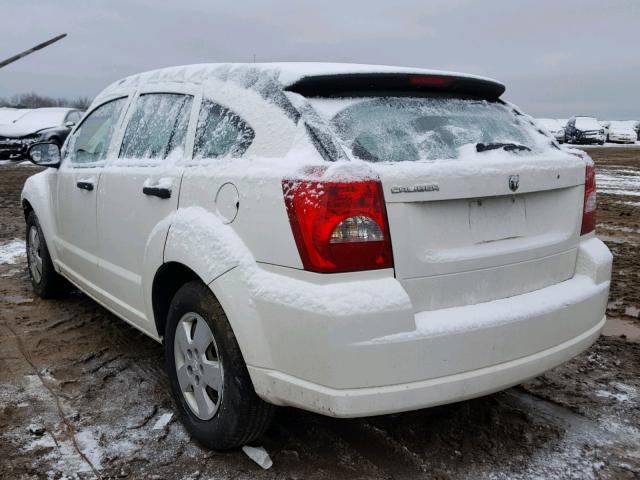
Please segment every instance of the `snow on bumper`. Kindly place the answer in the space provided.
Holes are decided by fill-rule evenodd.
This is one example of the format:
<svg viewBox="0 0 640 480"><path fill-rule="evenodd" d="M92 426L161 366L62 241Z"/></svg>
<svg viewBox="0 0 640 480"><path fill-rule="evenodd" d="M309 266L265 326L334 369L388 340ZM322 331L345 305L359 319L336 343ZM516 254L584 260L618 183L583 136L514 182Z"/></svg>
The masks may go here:
<svg viewBox="0 0 640 480"><path fill-rule="evenodd" d="M535 376L568 360L586 349L597 339L603 326L611 268L611 254L601 241L594 237L581 242L575 275L572 279L534 292L480 304L416 313L403 307L394 312L382 311L351 312L347 309L344 315L318 313L300 308L294 311L284 309L282 305L255 299L272 353L271 366L247 365L258 395L275 404L294 406L337 417L365 416L410 410L474 397L503 389Z"/></svg>

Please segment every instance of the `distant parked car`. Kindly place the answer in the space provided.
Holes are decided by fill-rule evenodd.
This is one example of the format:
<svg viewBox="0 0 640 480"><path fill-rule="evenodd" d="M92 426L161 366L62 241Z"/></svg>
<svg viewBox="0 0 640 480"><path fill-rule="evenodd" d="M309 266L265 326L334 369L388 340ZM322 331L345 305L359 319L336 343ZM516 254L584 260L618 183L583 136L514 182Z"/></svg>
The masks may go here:
<svg viewBox="0 0 640 480"><path fill-rule="evenodd" d="M556 140L560 142L564 142L565 130L558 120L554 119L546 118L537 119L538 123L548 131Z"/></svg>
<svg viewBox="0 0 640 480"><path fill-rule="evenodd" d="M0 110L0 126L10 124L31 110L29 109L20 109L16 108L2 107Z"/></svg>
<svg viewBox="0 0 640 480"><path fill-rule="evenodd" d="M609 132L607 138L608 142L625 143L634 143L637 139L637 133L634 129L632 123L628 122L618 122L614 121L610 123Z"/></svg>
<svg viewBox="0 0 640 480"><path fill-rule="evenodd" d="M578 144L591 144L596 143L600 145L604 144L605 140L605 132L603 128L594 117L582 116L577 116L569 119L565 130L565 140L567 143Z"/></svg>
<svg viewBox="0 0 640 480"><path fill-rule="evenodd" d="M73 127L78 123L82 116L82 111L70 108L41 108L28 111L20 115L9 123L0 126L0 159L16 159L25 158L28 147L35 142L43 141L52 142L61 146Z"/></svg>

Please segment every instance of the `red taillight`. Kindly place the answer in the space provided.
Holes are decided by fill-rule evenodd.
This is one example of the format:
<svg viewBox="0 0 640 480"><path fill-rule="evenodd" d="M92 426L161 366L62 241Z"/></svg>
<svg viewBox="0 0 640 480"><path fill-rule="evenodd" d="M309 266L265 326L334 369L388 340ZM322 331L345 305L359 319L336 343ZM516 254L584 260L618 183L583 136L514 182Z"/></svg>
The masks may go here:
<svg viewBox="0 0 640 480"><path fill-rule="evenodd" d="M584 191L584 201L582 222L581 231L581 235L589 233L595 230L596 224L596 209L597 205L596 196L596 188L595 169L593 163L588 163L586 167Z"/></svg>
<svg viewBox="0 0 640 480"><path fill-rule="evenodd" d="M283 180L284 198L294 238L305 270L323 273L344 272L386 268L393 267L391 244L381 183L373 180L345 182L296 180Z"/></svg>

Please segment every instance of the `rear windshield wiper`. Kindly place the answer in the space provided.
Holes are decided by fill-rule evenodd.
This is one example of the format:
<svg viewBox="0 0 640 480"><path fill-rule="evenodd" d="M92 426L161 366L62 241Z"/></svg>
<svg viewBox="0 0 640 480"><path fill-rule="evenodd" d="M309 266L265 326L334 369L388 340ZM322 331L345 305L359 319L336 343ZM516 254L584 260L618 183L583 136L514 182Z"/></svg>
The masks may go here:
<svg viewBox="0 0 640 480"><path fill-rule="evenodd" d="M531 151L531 148L524 145L513 143L476 143L476 151L481 152L503 148L506 151Z"/></svg>

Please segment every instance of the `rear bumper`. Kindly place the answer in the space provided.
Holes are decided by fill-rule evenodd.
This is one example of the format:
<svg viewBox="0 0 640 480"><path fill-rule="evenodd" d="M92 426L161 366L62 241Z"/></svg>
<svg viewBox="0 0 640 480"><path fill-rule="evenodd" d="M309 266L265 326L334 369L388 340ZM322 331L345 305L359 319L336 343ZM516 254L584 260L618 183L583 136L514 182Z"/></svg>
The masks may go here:
<svg viewBox="0 0 640 480"><path fill-rule="evenodd" d="M594 237L581 241L575 275L572 279L533 292L479 304L414 313L407 295L405 303L389 283L358 281L357 287L346 284L331 293L344 292L345 299L333 299L351 307L319 312L317 306L306 308L303 301L294 306L254 297L265 338L271 349L270 365L249 364L248 368L257 393L268 402L297 407L336 417L352 417L382 414L416 409L484 395L519 383L567 361L587 348L596 340L603 326L611 269L611 254L601 241ZM380 289L379 298L394 297L386 306L382 300L367 308L358 308L357 302L364 298L357 288ZM307 290L317 289L317 296L321 298L323 286L309 285Z"/></svg>
<svg viewBox="0 0 640 480"><path fill-rule="evenodd" d="M410 383L379 387L348 389L334 389L315 384L281 373L253 367L249 371L257 389L263 392L263 396L274 403L293 406L330 416L343 418L378 415L419 409L473 398L502 390L539 375L569 360L585 350L597 340L607 318L603 318L595 326L580 335L568 341L532 355L500 364L447 376Z"/></svg>

